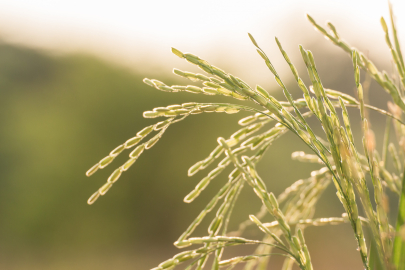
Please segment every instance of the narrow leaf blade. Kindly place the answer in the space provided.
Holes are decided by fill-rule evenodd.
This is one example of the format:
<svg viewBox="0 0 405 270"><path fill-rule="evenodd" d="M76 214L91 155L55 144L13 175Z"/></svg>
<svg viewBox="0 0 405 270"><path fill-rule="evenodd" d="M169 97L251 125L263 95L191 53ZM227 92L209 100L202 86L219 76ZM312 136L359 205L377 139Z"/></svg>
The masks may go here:
<svg viewBox="0 0 405 270"><path fill-rule="evenodd" d="M402 187L399 204L398 214L396 226L396 235L394 240L393 257L393 263L397 268L397 270L405 270L405 242L404 240L399 233L400 230L403 225L404 227L405 221L405 172L402 181Z"/></svg>

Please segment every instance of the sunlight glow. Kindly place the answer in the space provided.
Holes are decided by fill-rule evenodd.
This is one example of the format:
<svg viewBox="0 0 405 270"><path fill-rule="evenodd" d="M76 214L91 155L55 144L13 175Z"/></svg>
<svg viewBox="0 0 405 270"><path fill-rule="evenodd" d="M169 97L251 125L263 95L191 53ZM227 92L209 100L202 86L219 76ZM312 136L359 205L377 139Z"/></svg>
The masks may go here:
<svg viewBox="0 0 405 270"><path fill-rule="evenodd" d="M297 0L271 1L255 0L249 1L231 0L219 1L215 0L197 1L176 0L168 1L161 0L139 1L118 0L112 1L78 0L61 1L39 0L2 0L0 4L0 37L7 41L52 50L57 52L81 50L88 51L109 58L114 58L121 62L134 63L145 60L145 56L165 59L171 46L204 53L214 48L232 47L233 51L240 51L250 44L245 33L251 32L268 42L275 36L294 41L294 49L299 40L293 40L295 36L301 38L311 27L305 18L305 13L310 13L320 22L333 21L345 36L366 40L370 34L377 40L381 40L382 31L378 21L381 15L388 17L388 5L386 1L354 0L328 1L313 0L301 1ZM398 16L399 37L403 37L405 32L405 16ZM393 0L393 4L397 13L405 9L405 1Z"/></svg>

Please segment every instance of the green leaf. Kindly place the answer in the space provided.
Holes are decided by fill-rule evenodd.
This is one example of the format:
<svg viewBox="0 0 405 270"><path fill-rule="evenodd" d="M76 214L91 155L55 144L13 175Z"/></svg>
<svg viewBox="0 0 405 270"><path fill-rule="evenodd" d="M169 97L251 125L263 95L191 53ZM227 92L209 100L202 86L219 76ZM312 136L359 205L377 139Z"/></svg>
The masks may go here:
<svg viewBox="0 0 405 270"><path fill-rule="evenodd" d="M371 244L370 248L369 261L369 268L372 270L382 270L384 269L382 263L381 265L381 261L378 259L377 248L376 250L376 245L375 241L372 241Z"/></svg>
<svg viewBox="0 0 405 270"><path fill-rule="evenodd" d="M404 226L405 222L405 173L404 173L402 181L402 187L399 204L398 214L396 226L396 235L394 240L393 257L392 255L393 260L393 264L397 267L397 270L405 270L405 242L404 240L399 233L401 226Z"/></svg>

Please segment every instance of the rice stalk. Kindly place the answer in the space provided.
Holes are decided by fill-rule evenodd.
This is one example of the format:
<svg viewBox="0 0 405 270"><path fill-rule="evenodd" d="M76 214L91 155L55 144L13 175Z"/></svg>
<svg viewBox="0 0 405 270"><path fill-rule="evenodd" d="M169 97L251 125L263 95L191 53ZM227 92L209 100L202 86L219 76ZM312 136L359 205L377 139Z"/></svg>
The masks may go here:
<svg viewBox="0 0 405 270"><path fill-rule="evenodd" d="M243 80L213 65L198 56L172 48L174 54L201 69L205 74L174 69L173 74L202 85L168 85L158 80L145 78L144 83L164 92L183 92L216 96L224 96L242 101L244 105L229 103L202 103L194 102L158 107L143 113L144 118L164 118L160 122L147 126L134 136L118 146L86 172L88 177L100 169L104 169L119 155L127 149L132 149L126 162L112 172L106 183L93 194L88 201L90 205L106 193L125 171L133 165L142 153L155 145L171 125L197 114L214 112L232 114L244 111L251 113L237 122L241 127L226 139L218 138L216 147L203 159L191 166L188 171L189 176L195 175L215 162L215 167L203 177L185 197L183 202L190 203L198 197L214 179L221 182L222 174L230 165L234 168L223 185L182 234L174 244L178 248L192 247L157 265L154 270L173 269L184 263L187 269L205 269L210 256L214 257L211 270L230 269L241 263L245 264L244 270L266 270L273 255L286 257L282 269L291 270L295 263L301 270L310 270L314 268L304 236L304 229L309 226L327 226L347 223L351 225L364 269L405 270L405 175L405 124L401 117L404 110L405 68L392 9L390 4L391 32L383 17L380 22L400 80L400 86L384 71L380 71L370 59L343 40L332 23L328 23L329 32L308 15L309 22L330 41L350 54L354 70L357 97L324 87L316 65L314 54L300 45L299 50L311 84L307 86L279 40L275 38L276 43L302 93L301 99L293 97L271 60L249 32L248 36L287 100L278 100L261 86L252 87ZM310 178L298 180L277 197L267 187L268 179L261 178L255 166L269 150L271 145L286 132L291 132L310 148L311 153L293 152L292 159L323 165L320 170L312 172ZM240 224L237 231L227 232L237 200L242 190L247 188L252 190L263 205L259 212ZM314 218L316 205L323 192L331 182L336 189L336 194L346 212L340 217ZM368 103L360 77L360 69L364 70L393 98L386 111ZM367 110L373 110L387 117L381 154L377 151L375 137ZM387 188L399 196L399 208L395 228L389 221L386 208ZM356 144L348 107L357 108L361 118L362 138L362 148ZM228 246L256 245L256 250L251 254L223 259L223 253ZM207 236L191 237L195 230L215 207L216 212L207 229ZM248 226L255 226L264 233L259 240L244 238L243 234ZM311 125L318 125L324 132L317 135ZM396 141L391 141L389 135L393 124ZM317 122L309 124L307 118L315 115ZM371 179L372 197L366 179ZM360 207L364 211L365 217L359 215ZM268 222L261 221L270 217L274 221Z"/></svg>

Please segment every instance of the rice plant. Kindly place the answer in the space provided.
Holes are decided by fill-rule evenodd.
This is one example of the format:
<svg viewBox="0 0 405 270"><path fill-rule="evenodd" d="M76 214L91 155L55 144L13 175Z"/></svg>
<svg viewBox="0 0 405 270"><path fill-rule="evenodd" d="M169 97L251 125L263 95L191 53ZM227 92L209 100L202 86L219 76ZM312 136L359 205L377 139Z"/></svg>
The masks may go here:
<svg viewBox="0 0 405 270"><path fill-rule="evenodd" d="M196 114L212 112L231 114L246 111L252 114L239 120L240 129L227 138L218 138L217 145L207 157L190 167L187 175L192 176L214 162L217 166L208 173L184 199L186 203L192 202L217 177L228 167L234 167L226 183L213 197L173 245L179 248L189 248L158 265L154 270L175 269L231 269L241 263L246 270L257 270L268 269L269 256L285 256L283 270L291 269L295 263L301 270L312 270L311 256L305 241L304 232L307 226L330 226L345 223L350 223L364 268L368 270L375 269L405 269L405 165L405 124L402 119L402 114L405 110L405 66L399 43L393 13L390 5L390 31L384 17L381 22L387 44L396 67L397 75L391 75L379 70L367 56L341 39L333 23L326 24L330 32L308 15L309 22L329 40L349 54L352 61L357 97L324 87L317 70L314 54L300 45L299 49L312 85L306 85L279 40L275 40L297 83L303 94L303 98L294 99L268 57L250 33L249 36L256 50L273 75L287 101L279 101L258 85L252 88L246 82L194 55L172 48L173 53L201 69L204 74L173 69L174 74L202 84L201 86L189 85L168 85L158 80L145 78L144 83L159 90L173 93L182 91L213 96L220 95L229 97L230 103L198 103L194 102L158 107L143 113L144 118L161 118L162 120L139 131L136 135L114 149L108 155L86 172L89 177L99 169L103 169L125 150L132 149L126 162L111 173L106 183L89 198L88 204L92 204L115 184L122 173L128 170L144 151L154 146L170 126ZM325 167L311 173L306 179L297 181L277 196L270 191L256 169L256 165L274 142L286 132L292 132L310 148L310 153L294 152L292 158L301 161L319 163ZM251 188L262 202L262 210L239 225L239 231L229 234L228 227L234 206L243 188ZM339 217L313 218L315 206L326 187L331 184L336 188L336 194L346 211ZM388 112L365 103L361 73L367 73L392 97ZM381 152L377 150L373 131L369 123L368 109L386 115L387 121ZM361 116L362 132L362 145L356 145L352 133L352 126L347 107L355 107ZM398 196L399 207L396 224L389 224L385 203L388 189ZM228 246L256 245L255 253L231 258L223 258L223 252ZM216 214L209 226L207 237L190 237L198 225L217 206ZM255 226L264 233L260 241L242 237L247 226ZM316 134L308 122L309 117L315 118L325 134ZM273 222L264 224L261 220L267 213L274 218ZM390 142L389 137L392 127L396 136L397 142ZM245 101L246 105L232 104L232 98ZM393 162L394 172L388 169L388 162ZM257 104L261 109L256 109L252 104ZM364 216L359 215L360 209Z"/></svg>

